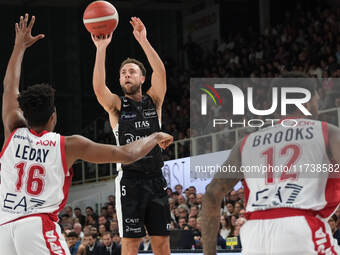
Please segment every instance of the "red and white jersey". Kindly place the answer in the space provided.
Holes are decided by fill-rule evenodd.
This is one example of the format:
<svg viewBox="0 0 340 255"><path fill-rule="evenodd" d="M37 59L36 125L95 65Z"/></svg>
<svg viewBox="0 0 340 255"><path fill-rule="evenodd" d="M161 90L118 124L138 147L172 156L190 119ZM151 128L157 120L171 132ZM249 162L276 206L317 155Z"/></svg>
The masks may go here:
<svg viewBox="0 0 340 255"><path fill-rule="evenodd" d="M58 220L58 214L66 204L68 192L72 177L72 173L67 170L65 156L64 137L56 133L44 131L38 135L34 130L26 128L19 128L14 131L9 138L0 155L1 170L0 199L0 225L25 216L44 213L48 214L54 221Z"/></svg>
<svg viewBox="0 0 340 255"><path fill-rule="evenodd" d="M244 138L241 144L241 153L242 169L245 178L244 180L246 207L246 212L251 212L275 208L292 208L312 210L317 212L321 217L327 218L335 211L340 202L340 181L336 178L329 178L330 172L340 172L339 165L331 163L328 157L328 132L327 123L323 122L306 119L287 119L272 127L255 132Z"/></svg>

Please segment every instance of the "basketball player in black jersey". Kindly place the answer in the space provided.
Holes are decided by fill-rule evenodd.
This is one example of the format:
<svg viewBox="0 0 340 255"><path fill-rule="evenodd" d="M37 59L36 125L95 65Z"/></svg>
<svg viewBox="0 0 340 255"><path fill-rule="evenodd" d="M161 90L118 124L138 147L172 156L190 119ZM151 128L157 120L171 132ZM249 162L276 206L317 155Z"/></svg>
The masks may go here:
<svg viewBox="0 0 340 255"><path fill-rule="evenodd" d="M145 26L139 18L132 17L130 21L133 28L133 35L144 51L153 70L150 89L143 96L141 87L145 80L146 71L142 63L134 59L127 59L120 66L120 84L124 93L124 97L119 97L108 89L105 82L105 62L106 48L110 42L112 35L98 38L92 35L93 41L97 48L96 58L93 77L93 86L97 99L109 115L110 122L120 146L134 141L160 130L162 106L166 91L166 71L162 61L147 39ZM151 245L155 255L170 255L169 240L170 214L166 189L167 185L161 171L163 164L160 148L155 148L144 158L132 164L122 166L116 181L116 207L120 234L122 238L122 255L134 255L138 254L138 248L146 229L151 237Z"/></svg>

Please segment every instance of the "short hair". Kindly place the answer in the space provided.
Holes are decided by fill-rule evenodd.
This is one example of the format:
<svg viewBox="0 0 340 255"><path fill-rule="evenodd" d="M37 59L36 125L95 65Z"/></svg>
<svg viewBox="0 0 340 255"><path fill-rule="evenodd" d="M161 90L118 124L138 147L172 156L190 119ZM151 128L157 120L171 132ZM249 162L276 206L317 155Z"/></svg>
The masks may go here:
<svg viewBox="0 0 340 255"><path fill-rule="evenodd" d="M113 237L113 233L108 231L107 231L103 233L102 237L106 235L110 235L111 240Z"/></svg>
<svg viewBox="0 0 340 255"><path fill-rule="evenodd" d="M146 70L143 64L139 61L133 58L128 58L122 62L120 67L119 72L120 72L124 65L131 63L136 64L140 69L143 76L146 76Z"/></svg>
<svg viewBox="0 0 340 255"><path fill-rule="evenodd" d="M74 231L72 231L68 233L67 236L68 237L73 237L78 238L78 234Z"/></svg>
<svg viewBox="0 0 340 255"><path fill-rule="evenodd" d="M29 87L25 90L21 91L17 99L19 106L22 111L24 116L27 121L28 125L32 127L42 126L46 124L51 116L55 110L55 91L50 85L43 83L45 84L37 84Z"/></svg>
<svg viewBox="0 0 340 255"><path fill-rule="evenodd" d="M73 209L75 210L73 211L77 210L81 211L82 210L78 207L77 207Z"/></svg>
<svg viewBox="0 0 340 255"><path fill-rule="evenodd" d="M89 237L90 236L94 239L98 238L97 237L97 234L91 233L86 233L85 232L84 237Z"/></svg>
<svg viewBox="0 0 340 255"><path fill-rule="evenodd" d="M337 217L334 213L331 217L335 222L336 222L338 218Z"/></svg>

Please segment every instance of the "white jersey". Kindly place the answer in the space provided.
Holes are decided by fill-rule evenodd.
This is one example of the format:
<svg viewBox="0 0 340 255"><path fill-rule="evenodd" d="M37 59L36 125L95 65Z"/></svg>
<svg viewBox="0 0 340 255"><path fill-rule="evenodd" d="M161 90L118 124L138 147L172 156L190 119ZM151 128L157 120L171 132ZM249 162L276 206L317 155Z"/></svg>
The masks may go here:
<svg viewBox="0 0 340 255"><path fill-rule="evenodd" d="M64 145L64 137L56 133L44 131L39 134L27 128L19 128L14 131L9 138L0 155L1 170L0 199L0 225L17 219L26 216L43 213L49 215L52 220L58 221L58 214L66 204L68 192L72 177L72 173L67 170Z"/></svg>
<svg viewBox="0 0 340 255"><path fill-rule="evenodd" d="M274 208L292 208L312 210L317 212L321 217L327 218L335 211L340 201L340 184L337 178L328 178L329 172L340 172L339 165L331 163L328 157L328 132L327 123L323 122L305 119L287 119L281 123L272 127L255 132L244 138L241 144L241 154L242 168L245 178L244 183L245 189L246 211L249 212ZM286 127L296 125L295 127Z"/></svg>

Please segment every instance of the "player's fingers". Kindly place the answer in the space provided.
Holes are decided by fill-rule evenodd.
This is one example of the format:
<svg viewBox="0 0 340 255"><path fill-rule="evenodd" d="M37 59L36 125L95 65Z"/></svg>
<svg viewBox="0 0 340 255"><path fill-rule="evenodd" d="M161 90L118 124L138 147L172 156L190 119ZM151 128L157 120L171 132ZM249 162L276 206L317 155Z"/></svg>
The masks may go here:
<svg viewBox="0 0 340 255"><path fill-rule="evenodd" d="M35 16L32 16L31 20L28 26L29 31L31 31L35 22Z"/></svg>
<svg viewBox="0 0 340 255"><path fill-rule="evenodd" d="M45 37L45 35L44 34L40 34L38 35L34 37L33 36L33 41L34 43L39 40Z"/></svg>
<svg viewBox="0 0 340 255"><path fill-rule="evenodd" d="M19 27L21 30L23 27L23 16L20 16Z"/></svg>
<svg viewBox="0 0 340 255"><path fill-rule="evenodd" d="M24 19L24 28L28 27L27 26L28 18L29 16L26 12Z"/></svg>
<svg viewBox="0 0 340 255"><path fill-rule="evenodd" d="M18 23L15 23L15 28L16 34L19 30L19 26Z"/></svg>

